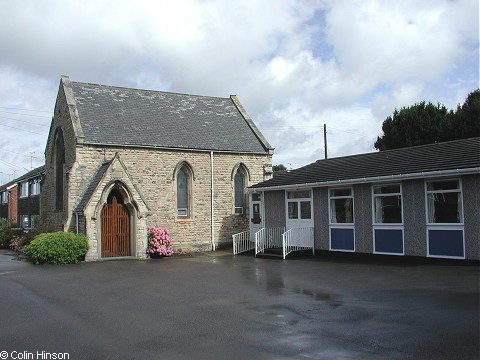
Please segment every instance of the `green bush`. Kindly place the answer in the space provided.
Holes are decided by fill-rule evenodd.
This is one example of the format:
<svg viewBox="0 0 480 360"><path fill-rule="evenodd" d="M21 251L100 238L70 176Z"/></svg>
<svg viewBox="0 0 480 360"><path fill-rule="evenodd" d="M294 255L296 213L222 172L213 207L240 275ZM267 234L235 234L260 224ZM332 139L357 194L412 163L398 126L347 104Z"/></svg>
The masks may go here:
<svg viewBox="0 0 480 360"><path fill-rule="evenodd" d="M41 218L36 221L35 227L30 229L27 233L22 230L16 231L16 233L12 231L13 235L10 241L10 248L17 252L21 253L25 253L25 251L28 246L38 234L44 233L53 232L51 226L47 225Z"/></svg>
<svg viewBox="0 0 480 360"><path fill-rule="evenodd" d="M72 264L81 261L84 257L88 250L88 239L83 235L76 235L72 233L60 232L56 232L52 233L44 233L37 235L26 249L26 253L31 256L32 261L36 263L63 264Z"/></svg>
<svg viewBox="0 0 480 360"><path fill-rule="evenodd" d="M15 226L9 227L6 219L0 219L0 248L8 248L10 244L10 242L18 236L21 235L21 230L15 230L11 228Z"/></svg>

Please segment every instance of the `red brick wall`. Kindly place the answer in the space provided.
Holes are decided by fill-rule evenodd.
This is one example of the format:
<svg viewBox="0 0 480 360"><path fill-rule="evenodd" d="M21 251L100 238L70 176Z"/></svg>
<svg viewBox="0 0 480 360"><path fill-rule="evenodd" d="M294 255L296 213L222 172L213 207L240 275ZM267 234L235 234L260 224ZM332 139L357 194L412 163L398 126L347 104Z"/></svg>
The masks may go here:
<svg viewBox="0 0 480 360"><path fill-rule="evenodd" d="M18 186L15 186L15 187L9 190L8 207L8 223L10 226L13 225L18 225Z"/></svg>

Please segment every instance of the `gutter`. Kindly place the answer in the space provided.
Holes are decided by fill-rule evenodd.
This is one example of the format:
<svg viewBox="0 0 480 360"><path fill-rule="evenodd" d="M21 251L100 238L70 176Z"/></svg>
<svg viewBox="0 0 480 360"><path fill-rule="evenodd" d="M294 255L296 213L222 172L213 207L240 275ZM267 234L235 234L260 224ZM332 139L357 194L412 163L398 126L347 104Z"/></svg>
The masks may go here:
<svg viewBox="0 0 480 360"><path fill-rule="evenodd" d="M103 143L89 142L85 141L82 145L97 146L108 148L116 148L120 147L122 148L145 149L151 149L171 151L182 152L182 151L189 152L195 152L208 153L212 151L211 149L200 149L192 148L172 147L164 146L146 145L124 144L109 144ZM273 149L269 149L264 152L258 152L256 151L252 152L248 151L230 150L223 150L214 149L215 153L236 154L244 155L242 154L255 155L262 155L269 154L273 153Z"/></svg>
<svg viewBox="0 0 480 360"><path fill-rule="evenodd" d="M79 212L75 213L76 217L76 233L78 236L79 232L79 213L77 213Z"/></svg>
<svg viewBox="0 0 480 360"><path fill-rule="evenodd" d="M446 177L454 175L466 175L480 173L480 167L474 167L476 168L433 171L406 174L392 175L360 178L340 180L336 180L320 182L307 183L261 187L255 188L249 187L248 192L257 192L277 190L323 187L335 185L345 185L365 183L372 183L385 182L399 180L406 180L419 179L429 177Z"/></svg>
<svg viewBox="0 0 480 360"><path fill-rule="evenodd" d="M211 237L212 251L215 251L215 233L214 224L215 226L214 217L214 172L213 174L214 168L214 152L210 150L210 160L211 180Z"/></svg>

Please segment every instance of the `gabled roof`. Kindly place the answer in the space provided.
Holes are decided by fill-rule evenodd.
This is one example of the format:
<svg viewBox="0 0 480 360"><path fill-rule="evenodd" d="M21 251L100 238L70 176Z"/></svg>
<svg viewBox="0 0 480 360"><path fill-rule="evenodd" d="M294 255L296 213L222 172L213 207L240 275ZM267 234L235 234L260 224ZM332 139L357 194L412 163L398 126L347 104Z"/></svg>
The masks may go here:
<svg viewBox="0 0 480 360"><path fill-rule="evenodd" d="M191 95L157 91L134 89L76 82L71 82L68 77L62 76L62 84L69 90L64 92L74 97L68 101L73 103L77 110L80 128L78 132L82 134L84 143L89 144L177 149L250 153L268 153L274 151L245 111L236 97L224 98Z"/></svg>
<svg viewBox="0 0 480 360"><path fill-rule="evenodd" d="M303 167L280 174L268 180L252 186L252 189L268 189L296 187L300 185L309 186L319 186L340 183L351 183L385 181L404 178L422 177L426 175L457 173L480 173L480 137L385 151L320 160Z"/></svg>
<svg viewBox="0 0 480 360"><path fill-rule="evenodd" d="M92 177L89 183L78 204L74 207L73 213L81 213L84 209L89 200L100 182L103 178L106 172L112 161L108 161L101 164L97 169L95 173Z"/></svg>
<svg viewBox="0 0 480 360"><path fill-rule="evenodd" d="M0 191L6 190L8 187L14 184L18 183L22 181L27 180L41 176L45 173L45 166L43 165L41 166L36 168L13 180L7 183L0 186Z"/></svg>

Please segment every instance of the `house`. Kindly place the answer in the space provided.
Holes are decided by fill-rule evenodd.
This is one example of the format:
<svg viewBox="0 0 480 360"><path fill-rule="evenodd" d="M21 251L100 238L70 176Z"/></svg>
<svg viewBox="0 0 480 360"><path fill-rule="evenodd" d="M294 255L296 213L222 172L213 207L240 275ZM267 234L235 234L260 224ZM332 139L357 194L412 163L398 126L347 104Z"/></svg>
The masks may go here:
<svg viewBox="0 0 480 360"><path fill-rule="evenodd" d="M257 128L236 97L220 98L125 88L71 81L67 76L62 76L56 101L54 114L45 150L45 178L42 190L42 217L55 229L87 234L90 247L86 260L128 256L142 258L146 257L147 226L165 227L171 232L174 248L178 251L214 250L231 243L231 235L248 227L249 204L246 194L246 187L271 178L273 149Z"/></svg>
<svg viewBox="0 0 480 360"><path fill-rule="evenodd" d="M328 251L480 260L480 137L469 139L321 160L249 187L251 201L257 204L257 222L251 224L251 234L239 233L234 236L234 246L237 252L255 247L258 254L269 248L282 248L284 258L292 250Z"/></svg>
<svg viewBox="0 0 480 360"><path fill-rule="evenodd" d="M40 215L40 190L41 184L44 174L44 165L34 169L6 184L0 186L0 217L8 220L9 226L17 226L26 229L33 228L38 220Z"/></svg>
<svg viewBox="0 0 480 360"><path fill-rule="evenodd" d="M18 189L18 185L14 180L8 183L1 186L0 189L1 194L0 197L0 218L7 220L8 227L14 227L18 226Z"/></svg>

